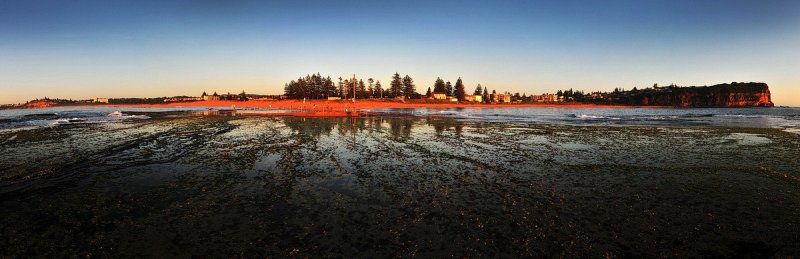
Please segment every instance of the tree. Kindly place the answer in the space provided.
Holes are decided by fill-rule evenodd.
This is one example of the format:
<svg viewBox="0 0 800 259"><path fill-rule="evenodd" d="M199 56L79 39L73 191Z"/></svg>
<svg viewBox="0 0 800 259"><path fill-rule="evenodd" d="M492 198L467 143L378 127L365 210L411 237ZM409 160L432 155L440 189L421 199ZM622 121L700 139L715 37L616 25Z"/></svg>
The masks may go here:
<svg viewBox="0 0 800 259"><path fill-rule="evenodd" d="M392 78L392 80L390 84L389 95L390 98L401 96L403 92L403 85L402 80L399 74L400 73L395 73Z"/></svg>
<svg viewBox="0 0 800 259"><path fill-rule="evenodd" d="M377 81L375 87L375 93L377 97L383 98L383 91L384 91L380 82L381 81Z"/></svg>
<svg viewBox="0 0 800 259"><path fill-rule="evenodd" d="M478 84L474 92L474 95L481 95L483 91L482 88L483 87L479 84Z"/></svg>
<svg viewBox="0 0 800 259"><path fill-rule="evenodd" d="M465 87L461 78L459 77L456 82L455 87L455 92L454 94L459 101L464 101L466 96Z"/></svg>
<svg viewBox="0 0 800 259"><path fill-rule="evenodd" d="M425 95L428 99L429 98L432 96L432 92L430 87L429 86Z"/></svg>
<svg viewBox="0 0 800 259"><path fill-rule="evenodd" d="M454 94L454 90L453 86L450 81L447 81L446 84L445 88L445 92L447 96L453 96Z"/></svg>
<svg viewBox="0 0 800 259"><path fill-rule="evenodd" d="M418 95L413 80L410 76L406 75L403 79L403 93L406 98L412 98Z"/></svg>
<svg viewBox="0 0 800 259"><path fill-rule="evenodd" d="M358 94L358 98L365 99L363 98L367 98L367 90L363 80L359 80L358 84L358 88L357 90Z"/></svg>
<svg viewBox="0 0 800 259"><path fill-rule="evenodd" d="M337 96L342 97L343 97L344 92L345 90L343 84L343 78L341 77L339 77L338 88L338 92Z"/></svg>
<svg viewBox="0 0 800 259"><path fill-rule="evenodd" d="M437 77L437 79L435 82L433 91L435 92L433 93L445 93L446 89L446 87L444 81L440 78Z"/></svg>
<svg viewBox="0 0 800 259"><path fill-rule="evenodd" d="M325 98L338 95L337 94L337 90L336 87L333 82L329 75L325 80L324 83L325 92L325 96L322 97Z"/></svg>
<svg viewBox="0 0 800 259"><path fill-rule="evenodd" d="M488 103L490 102L489 98L488 89L488 88L489 87L483 89L483 91L482 98L484 103Z"/></svg>
<svg viewBox="0 0 800 259"><path fill-rule="evenodd" d="M352 95L351 92L351 82L347 79L345 79L343 83L342 99L347 99L349 95L350 96Z"/></svg>
<svg viewBox="0 0 800 259"><path fill-rule="evenodd" d="M368 89L368 96L371 97L375 97L374 84L374 79L372 78L368 78L368 84L369 82Z"/></svg>

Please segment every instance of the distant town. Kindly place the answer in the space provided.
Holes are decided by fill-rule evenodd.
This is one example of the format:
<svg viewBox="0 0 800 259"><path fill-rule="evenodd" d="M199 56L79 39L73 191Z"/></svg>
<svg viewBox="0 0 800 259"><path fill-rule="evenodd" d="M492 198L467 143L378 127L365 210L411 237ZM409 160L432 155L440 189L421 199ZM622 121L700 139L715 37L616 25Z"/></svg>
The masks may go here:
<svg viewBox="0 0 800 259"><path fill-rule="evenodd" d="M203 92L198 96L181 96L146 98L109 98L97 97L81 100L51 98L45 97L18 104L9 104L0 106L4 109L23 108L36 108L56 106L108 104L154 104L213 101L257 101L296 100L320 100L337 101L363 99L378 101L395 101L415 103L433 103L530 104L565 104L570 103L614 105L700 107L766 107L773 106L768 88L765 83L741 83L735 82L710 86L678 86L674 84L662 87L657 84L644 88L634 87L629 90L618 88L605 92L601 91L587 92L581 90L565 89L550 93L531 94L516 92L500 91L478 84L470 92L459 77L454 83L438 78L426 90L424 94L420 94L414 81L409 75L401 77L399 73L394 74L388 87L384 88L381 82L370 78L364 79L338 77L336 84L330 76L323 77L318 73L293 80L284 85L284 95L269 95L249 94L244 92L234 93Z"/></svg>

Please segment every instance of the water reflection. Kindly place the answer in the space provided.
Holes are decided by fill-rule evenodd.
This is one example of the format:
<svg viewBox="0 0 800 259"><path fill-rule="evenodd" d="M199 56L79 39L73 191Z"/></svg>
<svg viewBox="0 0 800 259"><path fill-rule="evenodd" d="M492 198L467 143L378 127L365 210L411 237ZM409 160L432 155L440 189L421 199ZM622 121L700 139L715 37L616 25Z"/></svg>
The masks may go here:
<svg viewBox="0 0 800 259"><path fill-rule="evenodd" d="M193 112L192 114L196 115L207 116L232 117L236 117L237 115L237 110L233 109L227 110L221 110L209 109L204 111Z"/></svg>
<svg viewBox="0 0 800 259"><path fill-rule="evenodd" d="M463 123L450 118L442 118L430 117L425 119L427 125L432 126L437 136L441 136L444 132L453 129L457 136L461 136L463 129Z"/></svg>
<svg viewBox="0 0 800 259"><path fill-rule="evenodd" d="M344 137L351 137L355 134L382 132L388 127L389 137L399 141L410 140L412 131L416 124L430 126L435 130L431 133L441 136L444 132L453 130L459 137L462 133L464 125L463 123L449 118L426 118L406 117L398 118L376 117L356 117L316 118L282 117L282 122L292 130L298 137L304 141L318 141L320 137L329 136L335 130L338 135Z"/></svg>

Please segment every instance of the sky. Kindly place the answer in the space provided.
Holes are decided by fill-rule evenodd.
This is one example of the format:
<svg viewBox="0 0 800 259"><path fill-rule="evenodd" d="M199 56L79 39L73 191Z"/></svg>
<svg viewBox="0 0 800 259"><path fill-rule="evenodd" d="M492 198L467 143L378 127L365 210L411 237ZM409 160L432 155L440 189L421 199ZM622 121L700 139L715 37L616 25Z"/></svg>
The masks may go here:
<svg viewBox="0 0 800 259"><path fill-rule="evenodd" d="M412 76L421 94L439 77L454 83L461 76L469 93L479 84L499 92L538 94L571 88L592 91L674 84L688 86L735 82L762 82L769 83L775 105L800 106L800 1L677 0L659 1L592 1L572 0L550 1L249 1L245 0L221 1L92 1L0 0L0 103L18 103L40 97L83 99L98 97L151 97L185 95L199 96L201 92L282 94L284 84L297 77L317 72L334 77L374 78L387 86L393 73Z"/></svg>

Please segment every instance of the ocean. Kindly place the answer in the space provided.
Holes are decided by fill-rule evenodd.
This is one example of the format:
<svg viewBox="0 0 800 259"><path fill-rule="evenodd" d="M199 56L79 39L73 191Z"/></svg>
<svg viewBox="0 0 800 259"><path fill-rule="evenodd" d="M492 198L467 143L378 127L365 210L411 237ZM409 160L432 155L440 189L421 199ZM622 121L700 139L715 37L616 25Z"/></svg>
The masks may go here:
<svg viewBox="0 0 800 259"><path fill-rule="evenodd" d="M438 109L377 109L372 111L380 112L401 113L412 114L416 116L441 116L466 121L478 121L508 123L544 123L574 125L624 125L647 126L702 127L742 128L777 128L793 130L800 128L800 108L541 108L532 107L528 108L470 108Z"/></svg>

